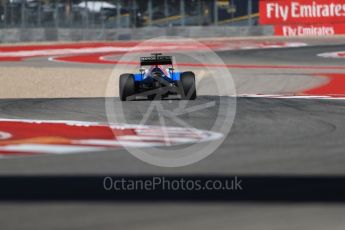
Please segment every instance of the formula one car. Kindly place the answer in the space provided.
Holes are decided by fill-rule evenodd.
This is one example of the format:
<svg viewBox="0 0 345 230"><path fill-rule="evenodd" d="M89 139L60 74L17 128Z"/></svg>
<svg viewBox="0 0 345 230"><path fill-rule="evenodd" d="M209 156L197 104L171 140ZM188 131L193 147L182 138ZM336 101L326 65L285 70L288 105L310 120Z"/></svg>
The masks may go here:
<svg viewBox="0 0 345 230"><path fill-rule="evenodd" d="M130 100L134 100L140 97L148 98L150 100L155 100L165 98L171 95L176 95L185 100L196 100L196 92L195 77L194 73L190 71L184 72L180 72L174 71L172 56L164 56L160 53L153 53L152 56L140 58L140 66L139 73L129 74L131 73L121 74L119 85L120 99L123 101Z"/></svg>

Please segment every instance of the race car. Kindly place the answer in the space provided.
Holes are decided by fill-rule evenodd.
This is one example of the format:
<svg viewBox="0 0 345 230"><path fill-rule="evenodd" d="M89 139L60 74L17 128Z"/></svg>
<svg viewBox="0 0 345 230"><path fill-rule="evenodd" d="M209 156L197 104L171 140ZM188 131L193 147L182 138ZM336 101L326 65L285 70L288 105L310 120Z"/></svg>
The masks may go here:
<svg viewBox="0 0 345 230"><path fill-rule="evenodd" d="M140 58L140 64L139 73L125 73L120 76L119 85L120 99L123 101L135 100L141 96L150 100L158 100L169 97L169 95L176 95L180 97L180 99L187 100L195 100L197 96L196 94L195 75L192 71L182 72L174 71L173 60L172 56L164 56L160 53L154 53L149 56Z"/></svg>

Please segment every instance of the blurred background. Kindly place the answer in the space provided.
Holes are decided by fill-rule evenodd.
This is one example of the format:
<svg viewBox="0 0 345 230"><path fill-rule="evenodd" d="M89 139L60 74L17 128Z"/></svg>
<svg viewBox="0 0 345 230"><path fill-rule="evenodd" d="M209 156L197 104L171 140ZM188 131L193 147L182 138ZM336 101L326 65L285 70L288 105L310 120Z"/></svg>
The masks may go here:
<svg viewBox="0 0 345 230"><path fill-rule="evenodd" d="M3 28L103 28L127 28L150 27L203 26L248 26L257 25L258 17L258 4L259 0L119 0L97 1L87 0L83 1L77 0L1 0L0 11L0 27Z"/></svg>

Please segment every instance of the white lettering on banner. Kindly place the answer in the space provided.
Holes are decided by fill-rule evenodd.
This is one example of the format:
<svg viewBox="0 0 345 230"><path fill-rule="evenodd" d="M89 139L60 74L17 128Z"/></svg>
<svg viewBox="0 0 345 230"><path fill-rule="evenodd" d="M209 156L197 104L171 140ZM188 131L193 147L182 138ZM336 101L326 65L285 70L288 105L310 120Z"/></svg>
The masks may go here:
<svg viewBox="0 0 345 230"><path fill-rule="evenodd" d="M283 26L283 35L286 36L323 36L334 35L335 33L335 31L333 27L329 27L323 26L319 27L309 26L299 26L295 27L287 26Z"/></svg>
<svg viewBox="0 0 345 230"><path fill-rule="evenodd" d="M270 18L272 17L272 12L274 12L274 17L277 18L282 17L285 22L288 18L289 11L289 7L287 6L280 6L279 3L270 3L268 4L267 5L267 17Z"/></svg>
<svg viewBox="0 0 345 230"><path fill-rule="evenodd" d="M330 17L341 17L345 16L345 4L337 4L333 3L325 4L318 4L314 1L309 4L302 4L296 1L292 1L289 5L281 5L279 2L275 3L266 3L266 14L267 18L283 19L283 21L288 21L289 17L294 18L307 18Z"/></svg>
<svg viewBox="0 0 345 230"><path fill-rule="evenodd" d="M278 7L280 8L280 12L284 21L286 21L288 19L289 9L288 7Z"/></svg>
<svg viewBox="0 0 345 230"><path fill-rule="evenodd" d="M265 6L267 7L266 11L267 13L267 17L270 18L273 16L271 14L274 9L273 10L273 6L276 4L272 3L269 3Z"/></svg>
<svg viewBox="0 0 345 230"><path fill-rule="evenodd" d="M300 17L299 16L298 11L298 3L296 2L292 2L291 5L292 12L291 17L296 18Z"/></svg>
<svg viewBox="0 0 345 230"><path fill-rule="evenodd" d="M297 29L289 27L290 26L284 26L283 29L284 36L297 36Z"/></svg>

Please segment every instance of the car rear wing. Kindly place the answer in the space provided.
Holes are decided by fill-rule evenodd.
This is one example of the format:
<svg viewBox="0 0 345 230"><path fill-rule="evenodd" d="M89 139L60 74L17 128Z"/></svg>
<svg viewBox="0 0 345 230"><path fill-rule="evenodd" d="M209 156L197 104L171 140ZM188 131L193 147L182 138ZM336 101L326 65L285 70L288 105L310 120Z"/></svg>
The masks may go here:
<svg viewBox="0 0 345 230"><path fill-rule="evenodd" d="M156 65L173 65L172 56L162 56L154 55L156 56L145 57L141 57L140 60L140 64L141 66Z"/></svg>

